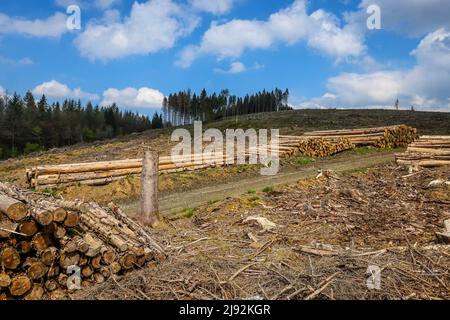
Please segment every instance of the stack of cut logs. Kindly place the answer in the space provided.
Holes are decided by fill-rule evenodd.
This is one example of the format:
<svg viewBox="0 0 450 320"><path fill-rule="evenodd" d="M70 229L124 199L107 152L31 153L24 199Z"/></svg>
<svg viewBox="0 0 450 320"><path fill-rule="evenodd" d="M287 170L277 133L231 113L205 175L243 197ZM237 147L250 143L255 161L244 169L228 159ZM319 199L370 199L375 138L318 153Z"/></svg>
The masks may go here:
<svg viewBox="0 0 450 320"><path fill-rule="evenodd" d="M414 141L418 138L417 129L404 125L398 125L396 126L375 128L342 130L318 131L305 133L305 136L311 139L323 139L329 142L337 142L341 139L347 139L355 146L372 146L380 148L390 148L405 147L410 143Z"/></svg>
<svg viewBox="0 0 450 320"><path fill-rule="evenodd" d="M75 183L83 185L104 185L116 181L121 180L129 176L142 174L142 159L132 159L128 160L122 160L86 163L40 166L30 168L26 170L26 178L31 188L47 188L54 187L60 184L70 184ZM166 174L178 172L190 171L227 165L227 163L234 163L236 159L225 155L203 154L189 156L181 156L176 158L174 164L174 159L168 156L159 158L159 170L160 174ZM246 149L245 154L246 160L253 153L265 150L268 154L275 151L279 152L280 157L292 155L297 149L297 145L281 144L273 149L270 145L265 147L260 146L257 150L250 149Z"/></svg>
<svg viewBox="0 0 450 320"><path fill-rule="evenodd" d="M390 148L405 147L410 143L414 141L418 138L417 129L404 125L396 125L398 126L359 129L349 129L307 132L302 136L280 136L280 141L293 143L297 142L300 152L306 156L319 157L326 157L356 147L367 146L371 146L379 148Z"/></svg>
<svg viewBox="0 0 450 320"><path fill-rule="evenodd" d="M300 153L306 156L317 157L326 157L359 146L372 146L381 148L406 146L417 138L417 129L403 125L388 127L345 130L319 131L309 132L301 136L279 136L279 146L268 145L249 148L244 149L246 159L253 155L270 154L276 150L281 158L291 156L296 153ZM130 160L123 160L102 162L41 166L31 168L26 170L27 181L32 188L44 188L55 187L61 184L102 185L115 181L121 180L131 175L139 175L142 171L142 159L134 159ZM235 163L235 158L230 158L223 155L205 155L199 154L190 156L181 156L175 160L170 157L160 157L159 164L159 172L163 174L185 171L190 171Z"/></svg>
<svg viewBox="0 0 450 320"><path fill-rule="evenodd" d="M64 299L69 291L68 282L72 272L79 268L81 288L94 283L102 283L112 275L121 274L151 262L158 262L165 258L164 251L139 224L130 219L117 207L112 204L107 208L103 208L94 203L73 202L55 199L51 197L21 190L11 185L0 183L0 299Z"/></svg>
<svg viewBox="0 0 450 320"><path fill-rule="evenodd" d="M450 165L450 136L422 136L419 140L409 145L408 149L405 153L397 154L396 157L398 164L408 166L413 168L424 167L436 167Z"/></svg>

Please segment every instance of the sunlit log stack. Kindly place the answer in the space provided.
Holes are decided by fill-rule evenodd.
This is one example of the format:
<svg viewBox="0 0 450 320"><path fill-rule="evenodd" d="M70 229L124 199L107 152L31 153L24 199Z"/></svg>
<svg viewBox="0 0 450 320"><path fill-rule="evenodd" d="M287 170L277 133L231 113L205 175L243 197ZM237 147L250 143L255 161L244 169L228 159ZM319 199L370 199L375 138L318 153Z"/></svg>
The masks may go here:
<svg viewBox="0 0 450 320"><path fill-rule="evenodd" d="M140 175L142 172L142 159L132 159L128 160L124 160L56 165L39 166L30 168L26 170L26 177L29 184L32 188L45 188L54 187L61 184L102 185L110 183L134 175ZM236 157L228 156L224 150L224 155L206 154L196 154L191 156L167 157L160 157L159 162L159 170L160 174L167 174L223 166L236 163ZM255 154L278 152L280 157L284 157L292 155L298 148L298 144L294 145L287 143L272 147L270 143L265 146L260 146L257 148L247 148L244 153L246 162L251 154Z"/></svg>
<svg viewBox="0 0 450 320"><path fill-rule="evenodd" d="M405 125L400 125L396 126L360 129L352 129L320 131L308 132L301 136L279 136L281 143L298 143L299 152L306 156L321 157L329 156L355 147L370 146L381 148L390 148L405 147L418 138L416 129Z"/></svg>
<svg viewBox="0 0 450 320"><path fill-rule="evenodd" d="M13 186L0 183L0 299L60 299L65 297L68 291L67 282L69 276L68 269L72 266L79 266L81 274L81 286L85 287L95 283L102 283L112 275L122 274L145 265L163 260L166 256L163 250L140 225L131 220L117 207L112 204L107 208L103 208L94 203L88 203L58 200L51 197L21 190Z"/></svg>
<svg viewBox="0 0 450 320"><path fill-rule="evenodd" d="M397 154L396 159L398 164L413 167L437 167L450 165L450 136L422 136L419 140L409 145L408 149L405 153Z"/></svg>

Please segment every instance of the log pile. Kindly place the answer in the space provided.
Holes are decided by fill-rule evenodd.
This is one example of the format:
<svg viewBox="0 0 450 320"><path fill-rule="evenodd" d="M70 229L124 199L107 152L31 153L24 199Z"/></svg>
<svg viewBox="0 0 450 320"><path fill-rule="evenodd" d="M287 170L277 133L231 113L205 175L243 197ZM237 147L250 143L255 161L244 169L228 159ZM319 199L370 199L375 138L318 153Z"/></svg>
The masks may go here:
<svg viewBox="0 0 450 320"><path fill-rule="evenodd" d="M98 185L104 185L116 181L124 179L129 176L138 175L142 174L142 159L131 159L129 160L124 160L57 165L39 166L26 169L26 179L31 188L44 188L55 187L62 184L72 184L89 185L93 186ZM212 168L226 165L229 163L235 163L235 158L230 158L225 155L203 154L188 156L181 156L176 158L177 163L174 163L172 157L160 157L159 162L159 170L160 174L168 174L177 172L192 171L207 168ZM277 148L272 148L269 142L269 146L260 146L256 149L246 149L245 159L255 153L260 155L263 150L269 154L274 151L278 151L280 157L286 157L291 155L298 150L298 143L294 145L287 143L281 143Z"/></svg>
<svg viewBox="0 0 450 320"><path fill-rule="evenodd" d="M340 139L348 139L353 145L358 147L363 146L372 146L380 148L388 148L407 147L409 143L413 142L418 138L417 129L404 125L398 125L396 126L384 127L360 129L320 131L310 132L304 134L304 137L320 139L323 139L330 142L336 142Z"/></svg>
<svg viewBox="0 0 450 320"><path fill-rule="evenodd" d="M301 136L279 136L281 142L285 144L297 145L298 151L306 156L317 157L326 157L355 147L370 146L381 148L390 148L405 147L410 143L416 140L418 137L416 129L405 125L397 125L399 126L359 129L351 129L319 131L308 132Z"/></svg>
<svg viewBox="0 0 450 320"><path fill-rule="evenodd" d="M340 138L335 141L330 141L326 139L322 138L309 138L301 141L299 148L299 152L305 156L312 157L325 157L333 155L341 152L347 150L351 149L354 147L350 140L346 138Z"/></svg>
<svg viewBox="0 0 450 320"><path fill-rule="evenodd" d="M104 185L114 181L121 180L132 175L140 175L142 172L142 159L125 160L70 164L41 166L26 169L26 178L31 188L54 187L60 184L68 184L75 183L83 185ZM161 157L159 161L159 170L160 174L165 174L186 171L191 171L210 167L214 167L224 165L228 159L222 156L210 156L194 155L191 157L179 157L180 163L174 163L171 157Z"/></svg>
<svg viewBox="0 0 450 320"><path fill-rule="evenodd" d="M398 164L415 168L423 167L426 168L450 165L450 136L422 136L419 140L409 145L406 153L396 154L396 159Z"/></svg>
<svg viewBox="0 0 450 320"><path fill-rule="evenodd" d="M163 260L166 256L163 250L140 225L130 219L117 207L112 204L107 208L103 208L94 203L58 200L51 197L21 190L11 185L0 183L0 299L24 299L28 300L45 299L64 299L68 291L68 280L71 275L70 269L76 266L80 272L81 288L96 283L102 283L112 275L122 274L145 265Z"/></svg>

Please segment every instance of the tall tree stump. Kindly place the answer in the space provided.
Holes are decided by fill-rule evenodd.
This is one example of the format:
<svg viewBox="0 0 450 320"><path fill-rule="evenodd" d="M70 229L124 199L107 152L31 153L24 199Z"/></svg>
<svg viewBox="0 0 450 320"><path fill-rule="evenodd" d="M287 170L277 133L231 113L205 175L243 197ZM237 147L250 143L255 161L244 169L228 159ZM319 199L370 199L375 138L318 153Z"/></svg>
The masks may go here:
<svg viewBox="0 0 450 320"><path fill-rule="evenodd" d="M147 150L144 155L143 162L143 169L141 179L141 197L140 220L145 224L154 227L158 225L159 221L158 191L158 183L159 173L158 169L159 165L159 154L155 151Z"/></svg>

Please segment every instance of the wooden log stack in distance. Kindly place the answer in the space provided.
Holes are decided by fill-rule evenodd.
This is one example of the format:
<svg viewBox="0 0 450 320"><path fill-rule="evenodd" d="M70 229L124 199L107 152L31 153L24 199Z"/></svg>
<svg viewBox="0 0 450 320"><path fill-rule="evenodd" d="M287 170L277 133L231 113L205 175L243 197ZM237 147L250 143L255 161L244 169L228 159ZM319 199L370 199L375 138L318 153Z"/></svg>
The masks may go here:
<svg viewBox="0 0 450 320"><path fill-rule="evenodd" d="M404 125L398 125L396 126L359 129L348 129L308 132L301 136L280 136L280 141L292 143L299 142L299 152L306 156L317 157L326 157L355 147L370 146L381 148L390 148L405 147L410 143L414 141L418 138L417 129Z"/></svg>
<svg viewBox="0 0 450 320"><path fill-rule="evenodd" d="M80 201L65 201L19 189L9 184L0 183L0 299L65 299L68 292L67 281L70 275L67 269L74 265L80 269L82 287L102 282L112 276L125 273L149 263L155 263L165 258L164 251L141 226L129 218L117 207L112 204L106 209L94 203L84 203Z"/></svg>
<svg viewBox="0 0 450 320"><path fill-rule="evenodd" d="M405 153L396 154L396 160L398 164L410 167L414 169L421 167L429 168L450 165L450 136L422 136L418 141L411 143Z"/></svg>

